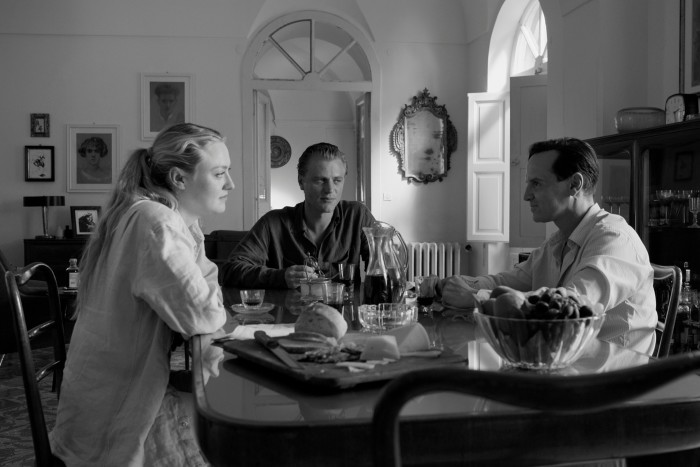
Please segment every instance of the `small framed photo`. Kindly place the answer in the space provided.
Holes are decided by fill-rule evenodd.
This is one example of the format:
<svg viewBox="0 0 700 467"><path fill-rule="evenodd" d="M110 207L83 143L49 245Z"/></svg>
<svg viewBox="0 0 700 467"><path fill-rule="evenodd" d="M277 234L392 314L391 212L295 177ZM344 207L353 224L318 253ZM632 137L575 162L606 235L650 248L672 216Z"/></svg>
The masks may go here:
<svg viewBox="0 0 700 467"><path fill-rule="evenodd" d="M78 125L68 124L67 129L67 192L109 192L114 186L118 176L119 134L120 129L118 125Z"/></svg>
<svg viewBox="0 0 700 467"><path fill-rule="evenodd" d="M142 140L153 140L161 130L178 123L193 122L194 118L194 74L152 74L142 73L141 78L141 104Z"/></svg>
<svg viewBox="0 0 700 467"><path fill-rule="evenodd" d="M25 181L44 181L51 182L55 180L55 173L54 150L54 146L25 146Z"/></svg>
<svg viewBox="0 0 700 467"><path fill-rule="evenodd" d="M93 234L99 221L101 211L101 207L97 206L71 206L71 218L72 228L76 236L80 236L85 237Z"/></svg>
<svg viewBox="0 0 700 467"><path fill-rule="evenodd" d="M688 151L680 152L676 154L675 158L674 177L674 181L680 181L689 180L693 178L693 153Z"/></svg>
<svg viewBox="0 0 700 467"><path fill-rule="evenodd" d="M30 116L30 131L31 137L50 137L50 127L49 114L32 113Z"/></svg>

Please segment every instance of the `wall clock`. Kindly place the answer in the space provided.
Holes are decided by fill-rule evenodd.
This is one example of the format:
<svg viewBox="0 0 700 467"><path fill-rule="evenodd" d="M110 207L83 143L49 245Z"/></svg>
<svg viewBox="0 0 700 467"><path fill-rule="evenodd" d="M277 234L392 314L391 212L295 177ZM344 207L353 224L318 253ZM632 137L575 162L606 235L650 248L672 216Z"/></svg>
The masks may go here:
<svg viewBox="0 0 700 467"><path fill-rule="evenodd" d="M673 123L685 121L689 116L698 114L698 96L694 94L686 94L678 93L668 97L665 107L666 117L666 123Z"/></svg>

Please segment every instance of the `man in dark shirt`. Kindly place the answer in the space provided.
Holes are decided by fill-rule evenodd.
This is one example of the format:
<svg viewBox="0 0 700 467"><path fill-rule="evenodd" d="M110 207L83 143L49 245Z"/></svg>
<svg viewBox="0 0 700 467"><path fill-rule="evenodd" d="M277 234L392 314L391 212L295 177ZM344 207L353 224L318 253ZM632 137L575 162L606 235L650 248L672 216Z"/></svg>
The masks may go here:
<svg viewBox="0 0 700 467"><path fill-rule="evenodd" d="M305 195L304 202L266 213L253 227L231 254L227 262L220 267L219 281L222 285L238 287L296 288L302 279L314 277L315 271L304 264L307 257L312 256L319 262L344 262L359 265L360 257L367 263L369 254L367 241L361 227L370 226L375 220L368 208L360 202L340 201L347 171L347 163L342 152L334 145L326 143L317 143L307 148L301 156L298 165L298 182Z"/></svg>

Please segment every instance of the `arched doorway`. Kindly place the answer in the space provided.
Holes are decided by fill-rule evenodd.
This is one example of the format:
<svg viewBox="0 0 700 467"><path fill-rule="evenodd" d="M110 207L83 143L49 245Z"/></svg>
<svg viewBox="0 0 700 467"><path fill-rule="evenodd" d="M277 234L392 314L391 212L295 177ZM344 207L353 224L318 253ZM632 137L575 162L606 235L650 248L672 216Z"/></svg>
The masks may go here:
<svg viewBox="0 0 700 467"><path fill-rule="evenodd" d="M243 130L243 216L244 228L250 228L260 216L271 207L270 136L275 132L279 116L302 112L317 116L295 122L300 129L297 133L288 119L286 132L295 135L289 138L294 151L287 170L294 176L290 184L296 184L296 162L303 148L322 139L334 143L333 138L337 136L345 146L351 146L349 170L356 175L354 187L346 186L346 197L366 202L370 208L372 203L370 174L372 170L371 148L376 146L376 137L369 129L378 127L378 113L372 104L378 97L378 64L368 40L363 32L339 16L317 11L301 11L279 17L261 28L250 42L244 56L241 71ZM340 107L346 115L348 107L352 116L351 124L352 144L348 143L348 118L344 116L341 131L333 133L334 116ZM314 141L303 141L303 133L317 135ZM344 153L350 152L339 144Z"/></svg>

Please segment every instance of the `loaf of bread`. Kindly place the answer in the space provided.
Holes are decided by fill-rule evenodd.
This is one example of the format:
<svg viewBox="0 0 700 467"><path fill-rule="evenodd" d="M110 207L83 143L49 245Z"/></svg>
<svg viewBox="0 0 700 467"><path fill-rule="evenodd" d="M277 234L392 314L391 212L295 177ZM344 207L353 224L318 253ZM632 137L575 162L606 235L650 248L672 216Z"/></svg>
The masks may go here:
<svg viewBox="0 0 700 467"><path fill-rule="evenodd" d="M348 326L342 315L335 309L322 303L315 303L302 311L295 324L295 332L313 332L337 339L339 339L345 335Z"/></svg>

